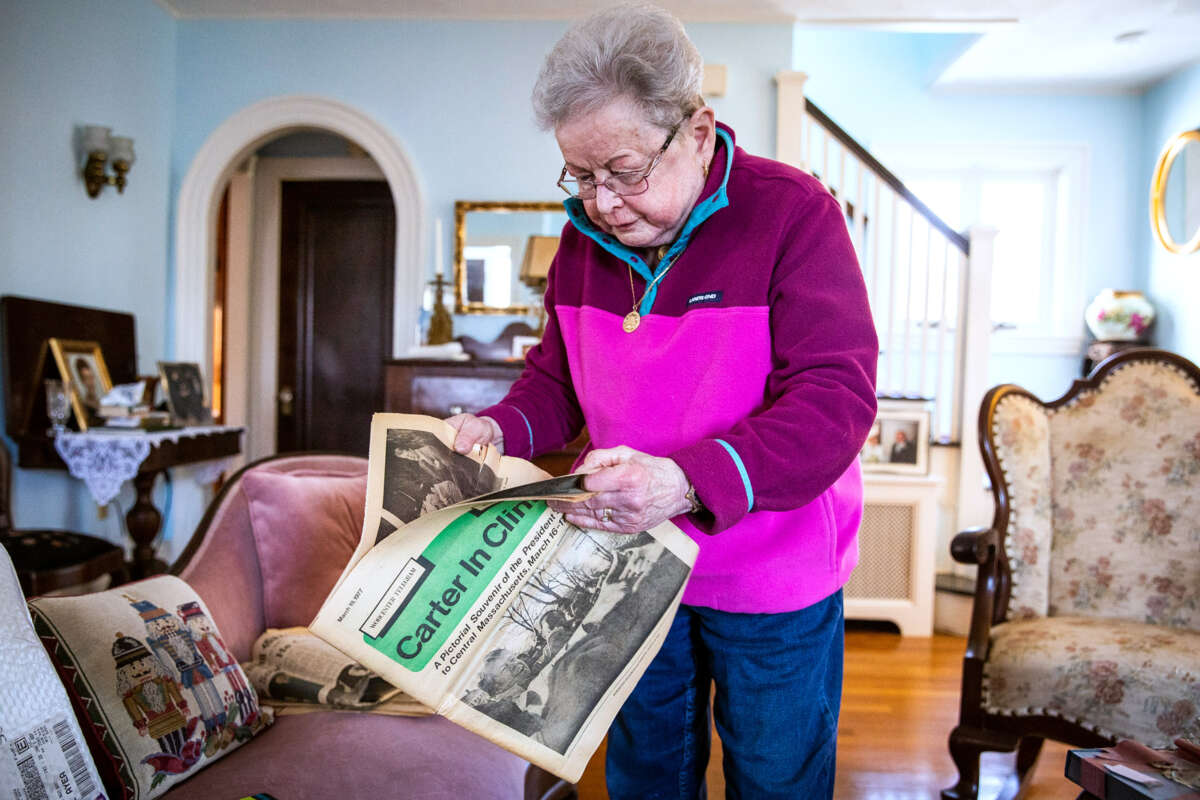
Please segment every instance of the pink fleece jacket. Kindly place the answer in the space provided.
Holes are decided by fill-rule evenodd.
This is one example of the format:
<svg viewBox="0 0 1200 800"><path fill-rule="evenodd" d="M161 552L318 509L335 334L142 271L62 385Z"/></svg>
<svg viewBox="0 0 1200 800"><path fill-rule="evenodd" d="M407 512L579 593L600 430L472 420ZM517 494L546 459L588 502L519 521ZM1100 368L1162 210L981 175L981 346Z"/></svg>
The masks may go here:
<svg viewBox="0 0 1200 800"><path fill-rule="evenodd" d="M504 401L480 412L496 419L503 432L506 453L527 458L563 446L586 425L593 447L626 446L677 461L709 512L672 520L700 544L699 557L682 602L734 612L761 613L797 610L825 598L844 584L857 560L857 533L862 511L862 481L856 457L874 419L877 340L862 277L839 204L813 177L781 163L749 155L734 145L732 130L718 125L718 147L708 181L681 234L652 273L641 257L592 225L578 200L567 200L568 217L549 279L546 332ZM621 322L632 307L628 270L634 269L637 296L660 270L671 270L641 302L642 324L632 333L624 333Z"/></svg>

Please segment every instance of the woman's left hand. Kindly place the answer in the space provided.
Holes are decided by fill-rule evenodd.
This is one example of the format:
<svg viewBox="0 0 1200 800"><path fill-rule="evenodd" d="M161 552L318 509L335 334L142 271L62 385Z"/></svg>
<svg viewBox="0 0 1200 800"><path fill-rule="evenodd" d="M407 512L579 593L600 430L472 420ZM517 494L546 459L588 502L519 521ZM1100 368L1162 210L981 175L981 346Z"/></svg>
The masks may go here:
<svg viewBox="0 0 1200 800"><path fill-rule="evenodd" d="M554 509L565 514L567 520L580 527L614 532L635 533L650 529L664 521L689 511L692 506L686 496L690 484L683 471L672 459L652 456L624 446L591 451L577 471L590 473L584 481L585 489L596 492L592 498L576 503L557 501L549 503Z"/></svg>

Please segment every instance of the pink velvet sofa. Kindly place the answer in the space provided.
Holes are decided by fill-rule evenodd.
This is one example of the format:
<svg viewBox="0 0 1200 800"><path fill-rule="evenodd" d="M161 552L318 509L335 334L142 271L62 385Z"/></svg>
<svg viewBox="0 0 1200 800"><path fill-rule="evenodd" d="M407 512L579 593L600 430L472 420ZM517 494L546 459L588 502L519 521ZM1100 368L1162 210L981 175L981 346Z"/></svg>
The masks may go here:
<svg viewBox="0 0 1200 800"><path fill-rule="evenodd" d="M247 659L255 639L267 628L307 624L351 554L362 522L367 462L361 458L328 453L274 456L248 466L230 480L211 505L186 551L170 571L189 583L205 601L227 645L241 662ZM171 800L230 797L247 786L285 800L304 798L375 798L505 800L564 800L575 796L575 788L441 717L406 718L348 712L322 712L278 718L273 726L166 794Z"/></svg>

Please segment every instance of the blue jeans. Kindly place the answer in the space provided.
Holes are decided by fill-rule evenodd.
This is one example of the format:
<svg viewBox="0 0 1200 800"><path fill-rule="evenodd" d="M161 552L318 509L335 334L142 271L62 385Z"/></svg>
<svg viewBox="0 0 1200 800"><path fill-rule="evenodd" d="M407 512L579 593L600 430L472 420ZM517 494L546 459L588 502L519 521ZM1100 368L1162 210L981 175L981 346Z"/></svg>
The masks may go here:
<svg viewBox="0 0 1200 800"><path fill-rule="evenodd" d="M739 614L681 605L664 644L619 713L608 735L606 777L611 800L702 800L706 797L705 774L711 746L710 685L715 684L715 704L712 710L724 752L723 766L728 800L816 800L833 797L837 723L840 705L844 642L843 599L841 591L800 611L774 614Z"/></svg>

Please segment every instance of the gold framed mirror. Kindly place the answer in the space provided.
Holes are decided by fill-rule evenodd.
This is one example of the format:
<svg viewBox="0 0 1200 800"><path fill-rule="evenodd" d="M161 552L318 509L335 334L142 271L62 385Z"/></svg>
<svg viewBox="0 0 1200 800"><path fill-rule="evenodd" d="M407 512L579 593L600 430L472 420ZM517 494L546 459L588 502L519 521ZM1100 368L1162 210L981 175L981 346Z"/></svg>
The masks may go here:
<svg viewBox="0 0 1200 800"><path fill-rule="evenodd" d="M568 218L561 202L475 201L456 201L455 206L455 247L454 266L455 312L459 314L489 314L532 315L540 312L540 293L534 281L522 280L522 268L526 265L526 249L547 237L557 238Z"/></svg>
<svg viewBox="0 0 1200 800"><path fill-rule="evenodd" d="M1157 239L1168 251L1178 254L1187 254L1200 250L1200 129L1180 133L1170 139L1160 155L1153 174L1150 198L1151 225Z"/></svg>

